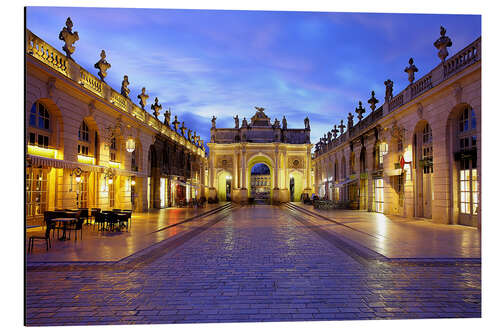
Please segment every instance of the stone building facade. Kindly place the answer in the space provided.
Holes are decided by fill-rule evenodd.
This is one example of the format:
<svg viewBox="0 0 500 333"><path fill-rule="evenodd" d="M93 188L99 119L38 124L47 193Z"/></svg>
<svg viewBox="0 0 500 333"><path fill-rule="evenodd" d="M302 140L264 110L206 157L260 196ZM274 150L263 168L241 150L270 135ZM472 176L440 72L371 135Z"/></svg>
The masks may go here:
<svg viewBox="0 0 500 333"><path fill-rule="evenodd" d="M72 60L71 55L76 47L71 45L72 24L68 18L66 30L59 37L64 40L63 54L26 29L25 61L26 65L25 107L26 161L26 217L29 224L38 222L45 210L98 207L104 209L118 208L144 211L150 208L161 208L175 205L178 201L205 196L205 187L207 160L202 141L189 130L187 135L183 124L179 131L177 119L170 125L170 110L165 113L165 122L158 119L160 107L157 100L151 105L152 115L145 110L148 95L144 93L138 96L141 106L136 105L129 96L128 77L125 76L120 94L103 81L111 65L106 61L104 50L96 67L99 71L98 78Z"/></svg>
<svg viewBox="0 0 500 333"><path fill-rule="evenodd" d="M377 108L378 101L373 91L368 103L372 111L363 118L364 109L362 102L355 108L359 121L354 125L354 115L349 113L347 127L341 122L316 143L313 164L315 176L315 191L318 195L352 208L400 216L430 219L434 222L445 224L459 224L480 227L481 205L480 183L481 177L481 37L448 59L446 47L451 45L451 39L445 35L446 31L442 28L440 37L435 43L441 62L428 73L415 80L416 65L411 58L405 71L408 75L409 85L394 97L392 80L385 81L386 89L384 102Z"/></svg>
<svg viewBox="0 0 500 333"><path fill-rule="evenodd" d="M276 119L273 124L262 108L256 107L257 111L249 123L245 117L240 125L238 116L235 117L235 128L216 128L216 118L212 118L211 140L208 144L209 148L209 198L223 200L229 199L238 202L245 202L252 195L251 186L251 168L257 164L262 163L269 167L271 182L270 190L271 202L276 203L300 200L300 196L304 193L311 193L312 180L311 169L311 159L310 128L308 118L304 119L304 129L288 129L285 116L281 123Z"/></svg>

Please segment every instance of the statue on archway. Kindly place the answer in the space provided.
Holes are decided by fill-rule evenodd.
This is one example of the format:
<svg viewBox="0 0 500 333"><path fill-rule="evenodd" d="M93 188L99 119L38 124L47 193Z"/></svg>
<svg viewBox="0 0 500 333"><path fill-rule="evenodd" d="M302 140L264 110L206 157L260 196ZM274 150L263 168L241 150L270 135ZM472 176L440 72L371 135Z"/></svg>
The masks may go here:
<svg viewBox="0 0 500 333"><path fill-rule="evenodd" d="M239 128L239 119L237 114L234 118L233 116L233 118L235 122L235 128Z"/></svg>

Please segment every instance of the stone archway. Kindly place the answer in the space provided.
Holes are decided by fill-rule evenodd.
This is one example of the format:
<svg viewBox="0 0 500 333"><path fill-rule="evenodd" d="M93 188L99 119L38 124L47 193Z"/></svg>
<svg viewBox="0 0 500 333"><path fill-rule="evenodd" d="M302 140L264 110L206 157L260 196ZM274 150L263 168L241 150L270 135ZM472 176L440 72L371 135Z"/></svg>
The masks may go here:
<svg viewBox="0 0 500 333"><path fill-rule="evenodd" d="M251 171L254 166L258 164L264 164L269 168L271 180L270 193L270 197L272 201L275 187L274 173L275 171L273 167L274 163L272 159L268 156L264 154L260 153L253 156L248 160L246 167L246 184L251 184ZM251 186L247 186L247 193L248 197L251 197Z"/></svg>

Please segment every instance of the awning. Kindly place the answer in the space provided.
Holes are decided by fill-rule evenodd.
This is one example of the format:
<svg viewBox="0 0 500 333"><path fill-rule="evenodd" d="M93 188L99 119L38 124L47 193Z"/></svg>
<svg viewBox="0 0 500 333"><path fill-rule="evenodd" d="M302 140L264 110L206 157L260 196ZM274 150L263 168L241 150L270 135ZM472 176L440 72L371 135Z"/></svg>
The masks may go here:
<svg viewBox="0 0 500 333"><path fill-rule="evenodd" d="M341 187L345 185L353 182L357 182L359 180L356 178L352 179L347 179L342 182L338 183L333 186L337 187Z"/></svg>
<svg viewBox="0 0 500 333"><path fill-rule="evenodd" d="M403 170L404 169L392 169L394 170L384 171L385 175L390 176L398 176L402 174Z"/></svg>

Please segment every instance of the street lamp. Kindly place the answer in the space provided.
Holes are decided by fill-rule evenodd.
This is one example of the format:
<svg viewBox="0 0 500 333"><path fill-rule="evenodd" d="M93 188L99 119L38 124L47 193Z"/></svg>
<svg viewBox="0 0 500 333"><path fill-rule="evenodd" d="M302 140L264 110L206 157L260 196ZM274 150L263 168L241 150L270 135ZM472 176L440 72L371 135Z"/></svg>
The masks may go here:
<svg viewBox="0 0 500 333"><path fill-rule="evenodd" d="M133 138L129 138L126 142L126 148L127 152L132 153L135 149L136 148L135 144L135 140Z"/></svg>

